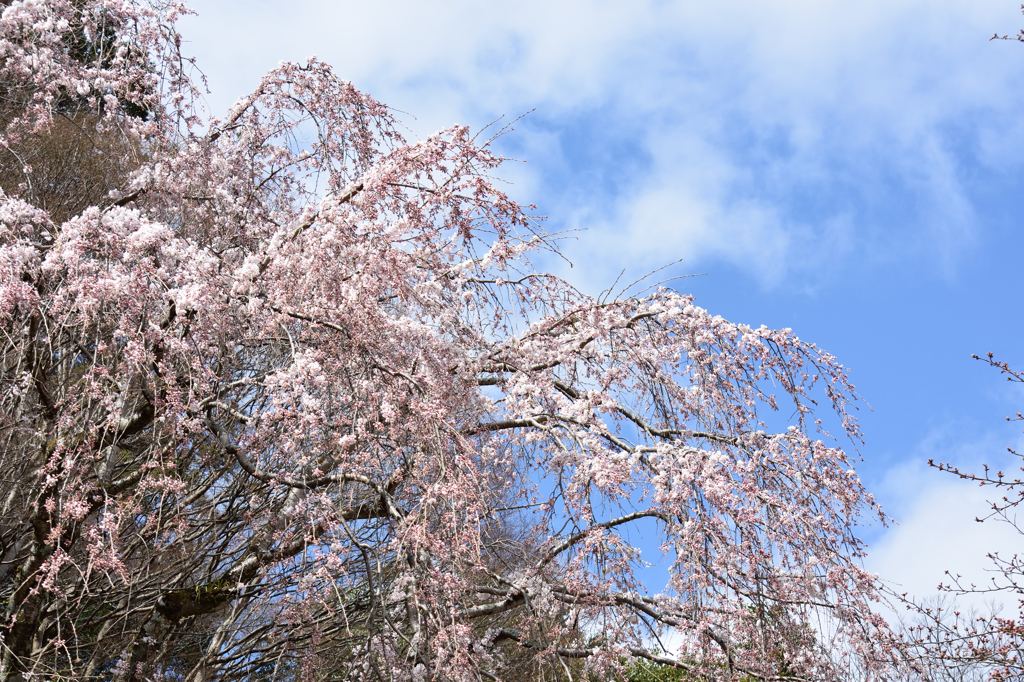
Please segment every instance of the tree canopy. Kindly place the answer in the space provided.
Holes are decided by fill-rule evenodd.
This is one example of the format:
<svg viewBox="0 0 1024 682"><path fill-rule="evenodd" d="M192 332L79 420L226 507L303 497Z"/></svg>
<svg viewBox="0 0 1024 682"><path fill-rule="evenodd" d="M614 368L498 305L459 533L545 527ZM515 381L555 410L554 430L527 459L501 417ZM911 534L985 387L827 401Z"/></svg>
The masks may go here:
<svg viewBox="0 0 1024 682"><path fill-rule="evenodd" d="M824 424L834 415L844 438L859 440L852 386L837 359L785 329L752 328L715 317L669 287L611 290L594 298L536 266L558 243L492 180L502 159L463 126L408 142L390 110L317 61L279 66L219 119L202 117L174 23L182 7L125 0L18 0L5 5L0 25L3 178L0 199L0 500L0 679L172 679L521 680L620 674L631 659L678 669L686 679L843 679L852 667L884 679L899 656L884 620L871 610L880 586L862 566L856 524L882 514ZM629 529L656 536L670 571L664 591L647 590L636 576L642 557L626 536Z"/></svg>

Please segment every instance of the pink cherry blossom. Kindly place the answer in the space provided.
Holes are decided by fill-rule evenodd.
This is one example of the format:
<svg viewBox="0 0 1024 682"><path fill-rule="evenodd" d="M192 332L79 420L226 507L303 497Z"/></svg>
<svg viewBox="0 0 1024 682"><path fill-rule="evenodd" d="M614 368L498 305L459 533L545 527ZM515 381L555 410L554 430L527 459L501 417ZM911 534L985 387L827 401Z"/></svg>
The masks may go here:
<svg viewBox="0 0 1024 682"><path fill-rule="evenodd" d="M856 525L883 515L852 469L854 460L822 426L835 422L839 439L858 442L854 390L838 360L786 330L755 329L713 316L674 290L594 298L533 267L557 242L492 180L503 160L464 127L453 127L416 143L405 141L390 110L316 61L278 66L220 119L204 119L174 25L180 5L129 0L14 0L0 19L0 83L5 99L0 145L12 153L46 138L59 117L85 117L136 151L131 173L92 205L63 221L32 201L32 168L0 196L0 314L2 353L3 512L0 516L0 679L267 679L468 680L617 674L634 657L677 667L703 679L844 679L852 666L884 680L901 661L885 622L874 613L879 582L862 568ZM644 586L636 573L651 558L670 566L668 586ZM660 559L633 546L641 531Z"/></svg>

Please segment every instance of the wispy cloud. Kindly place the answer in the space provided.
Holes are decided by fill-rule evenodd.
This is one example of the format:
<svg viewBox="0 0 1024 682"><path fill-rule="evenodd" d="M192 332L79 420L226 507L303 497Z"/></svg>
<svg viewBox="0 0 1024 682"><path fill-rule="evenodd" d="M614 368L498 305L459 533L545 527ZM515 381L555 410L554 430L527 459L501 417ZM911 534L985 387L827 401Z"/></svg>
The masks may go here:
<svg viewBox="0 0 1024 682"><path fill-rule="evenodd" d="M1009 45L985 42L994 30L1013 31L1018 22L1012 4L1002 0L824 3L793 0L768 4L745 0L724 5L694 2L525 1L514 6L465 0L444 1L251 3L244 12L225 0L195 1L200 16L183 26L211 79L214 110L222 109L280 59L301 59L316 53L363 88L419 118L408 122L420 135L457 121L479 126L496 117L539 109L507 147L529 163L510 172L523 186L523 198L537 201L563 225L587 225L593 232L573 256L593 269L617 270L623 244L638 270L679 258L690 264L725 262L772 286L787 277L824 278L843 260L921 259L948 274L972 242L977 228L965 163L1020 165L1005 149L1024 143L1024 131L1011 113L1021 110L1021 77ZM594 162L599 153L574 153L580 123L593 133L585 143L620 157ZM634 171L627 179L614 176L619 162ZM884 223L898 205L899 224ZM597 216L592 197L605 194Z"/></svg>

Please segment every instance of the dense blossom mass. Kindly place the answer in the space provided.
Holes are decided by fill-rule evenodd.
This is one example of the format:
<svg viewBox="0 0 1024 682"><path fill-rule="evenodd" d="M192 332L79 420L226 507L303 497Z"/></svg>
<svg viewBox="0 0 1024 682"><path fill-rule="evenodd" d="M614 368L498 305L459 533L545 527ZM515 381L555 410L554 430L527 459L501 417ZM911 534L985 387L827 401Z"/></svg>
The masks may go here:
<svg viewBox="0 0 1024 682"><path fill-rule="evenodd" d="M281 64L220 119L204 119L173 22L182 7L129 0L12 0L4 3L0 29L0 439L0 679L452 680L609 679L638 658L713 680L884 678L897 657L884 621L870 610L879 588L860 563L859 519L880 513L820 418L857 440L852 387L836 359L784 330L754 329L715 317L668 288L590 296L535 268L557 244L490 179L501 158L461 126L412 143L403 138L389 109L341 79L324 63ZM642 585L636 574L648 559L668 568L668 585ZM662 554L641 557L632 540L641 537Z"/></svg>

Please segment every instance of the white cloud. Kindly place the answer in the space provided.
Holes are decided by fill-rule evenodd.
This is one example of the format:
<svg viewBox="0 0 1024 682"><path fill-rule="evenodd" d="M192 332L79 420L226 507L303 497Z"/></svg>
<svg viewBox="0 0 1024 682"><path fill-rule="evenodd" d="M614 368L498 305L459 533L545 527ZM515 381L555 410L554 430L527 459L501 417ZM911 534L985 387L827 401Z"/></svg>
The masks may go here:
<svg viewBox="0 0 1024 682"><path fill-rule="evenodd" d="M662 261L680 259L683 267L691 269L700 267L701 261L711 256L718 256L751 268L764 279L775 282L783 274L792 239L791 234L780 226L780 218L771 206L752 202L724 202L717 197L722 187L706 182L691 182L683 176L667 177L632 201L622 201L610 222L593 222L587 239L593 246L582 260L597 259L601 262L620 261L637 263L641 269L658 267ZM602 277L600 271L589 273L596 280ZM710 185L705 193L701 191L701 185ZM658 251L651 250L654 244L658 245ZM600 283L595 280L590 288Z"/></svg>
<svg viewBox="0 0 1024 682"><path fill-rule="evenodd" d="M975 519L986 514L988 493L958 481L946 481L926 488L916 496L899 525L888 531L870 553L869 567L883 578L911 594L924 598L934 594L939 583L951 584L946 572L962 576L962 585L989 586L994 576L988 554L1001 549L1004 556L1010 557L1021 544L1021 536L1009 525L993 520L978 524ZM1011 595L1003 600L1012 605L1017 601L1018 595Z"/></svg>
<svg viewBox="0 0 1024 682"><path fill-rule="evenodd" d="M1024 129L1017 121L1022 99L1019 46L985 41L995 30L1012 33L1023 20L1006 0L812 2L808 0L705 2L522 1L515 5L471 0L352 2L305 0L291 3L197 0L200 18L186 20L182 27L212 84L211 109L221 111L281 59L299 60L315 53L360 87L419 118L408 123L421 135L456 122L480 126L501 115L515 116L537 106L540 112L515 135L536 137L519 143L530 163L509 171L519 182L515 195L538 202L563 225L595 227L572 253L575 261L617 272L623 244L639 271L680 257L689 263L721 260L748 270L769 285L796 273L809 276L834 270L834 259L851 257L900 262L911 256L935 261L939 271L951 271L973 241L978 221L964 180L964 155L991 167L1019 168ZM616 158L573 153L571 144L620 150L639 159L630 178L615 177ZM892 203L905 205L895 227L880 218ZM587 140L573 126L583 119L593 124Z"/></svg>
<svg viewBox="0 0 1024 682"><path fill-rule="evenodd" d="M960 576L961 586L991 587L993 577L999 578L988 555L995 552L1006 558L1018 553L1024 541L1024 537L1011 525L991 516L991 500L1002 496L1006 492L968 482L925 465L929 457L938 462L952 461L964 471L982 473L984 461L991 462L995 470L1002 466L1011 479L1020 473L1021 460L1008 457L993 460L992 453L1005 452L996 442L999 437L995 433L976 443L957 443L950 429L940 429L932 433L915 452L913 457L890 469L875 491L898 523L881 533L869 549L867 566L899 592L906 592L920 601L935 598L938 584L950 585L952 576ZM981 610L994 603L1014 614L1020 594L1004 592L969 596L966 601ZM988 518L982 524L977 518Z"/></svg>

